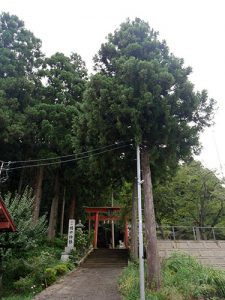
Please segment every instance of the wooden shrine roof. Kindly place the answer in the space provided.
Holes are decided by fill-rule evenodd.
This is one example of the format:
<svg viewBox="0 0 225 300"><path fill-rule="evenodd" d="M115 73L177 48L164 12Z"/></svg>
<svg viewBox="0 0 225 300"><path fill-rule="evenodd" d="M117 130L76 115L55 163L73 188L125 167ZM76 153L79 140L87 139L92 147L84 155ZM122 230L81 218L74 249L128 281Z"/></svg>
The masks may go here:
<svg viewBox="0 0 225 300"><path fill-rule="evenodd" d="M0 195L0 232L15 232L16 230L15 224L14 224L12 219L5 205L3 200Z"/></svg>

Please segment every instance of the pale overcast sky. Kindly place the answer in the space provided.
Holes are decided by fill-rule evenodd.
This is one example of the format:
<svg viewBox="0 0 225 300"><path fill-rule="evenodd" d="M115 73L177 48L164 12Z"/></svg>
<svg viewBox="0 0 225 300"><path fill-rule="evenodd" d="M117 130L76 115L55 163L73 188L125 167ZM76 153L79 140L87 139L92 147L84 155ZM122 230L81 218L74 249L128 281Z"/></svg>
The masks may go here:
<svg viewBox="0 0 225 300"><path fill-rule="evenodd" d="M193 69L192 81L198 89L206 88L210 96L216 99L218 103L218 111L215 119L216 125L204 133L201 138L203 149L200 159L207 167L216 169L220 172L218 155L225 171L225 142L224 138L225 124L225 97L224 93L225 51L225 0L219 0L128 0L84 0L80 1L72 0L0 0L0 11L15 14L21 19L25 21L26 28L30 30L42 41L45 54L50 55L56 52L62 52L68 55L72 52L78 52L85 61L90 71L92 66L92 58L98 50L108 33L112 32L127 18L139 17L149 22L150 26L160 32L160 37L166 40L171 50L176 56L183 57L186 65L190 65Z"/></svg>

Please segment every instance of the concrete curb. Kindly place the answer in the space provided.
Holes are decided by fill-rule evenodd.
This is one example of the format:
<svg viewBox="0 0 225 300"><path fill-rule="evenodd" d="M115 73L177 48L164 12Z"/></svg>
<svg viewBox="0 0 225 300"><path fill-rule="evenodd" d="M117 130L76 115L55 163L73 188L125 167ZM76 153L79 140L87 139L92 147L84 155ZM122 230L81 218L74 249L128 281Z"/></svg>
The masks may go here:
<svg viewBox="0 0 225 300"><path fill-rule="evenodd" d="M77 267L79 267L86 259L90 254L92 251L93 253L94 248L92 247L85 255L85 256L81 258L81 260L77 263Z"/></svg>

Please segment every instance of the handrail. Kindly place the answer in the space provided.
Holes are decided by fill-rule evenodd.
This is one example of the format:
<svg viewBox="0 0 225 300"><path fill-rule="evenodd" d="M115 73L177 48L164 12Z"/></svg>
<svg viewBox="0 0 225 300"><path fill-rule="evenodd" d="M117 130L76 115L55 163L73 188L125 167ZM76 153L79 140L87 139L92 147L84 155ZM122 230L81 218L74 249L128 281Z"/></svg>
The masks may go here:
<svg viewBox="0 0 225 300"><path fill-rule="evenodd" d="M162 235L161 236L162 239L171 239L175 240L184 239L205 240L225 240L225 227L219 226L198 226L176 225L157 225L156 227L158 236Z"/></svg>

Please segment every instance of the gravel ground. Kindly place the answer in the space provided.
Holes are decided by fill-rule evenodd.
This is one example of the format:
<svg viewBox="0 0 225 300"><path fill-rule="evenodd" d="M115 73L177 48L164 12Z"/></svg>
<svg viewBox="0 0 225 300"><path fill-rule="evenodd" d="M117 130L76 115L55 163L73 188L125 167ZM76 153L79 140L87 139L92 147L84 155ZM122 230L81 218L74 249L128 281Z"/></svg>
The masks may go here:
<svg viewBox="0 0 225 300"><path fill-rule="evenodd" d="M73 271L64 277L55 284L49 287L36 296L34 300L72 300L122 300L122 297L118 290L117 285L117 280L122 271L122 267L102 268L84 268L80 267Z"/></svg>

